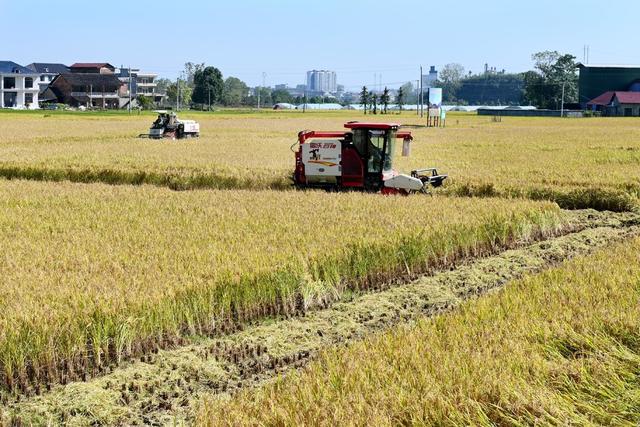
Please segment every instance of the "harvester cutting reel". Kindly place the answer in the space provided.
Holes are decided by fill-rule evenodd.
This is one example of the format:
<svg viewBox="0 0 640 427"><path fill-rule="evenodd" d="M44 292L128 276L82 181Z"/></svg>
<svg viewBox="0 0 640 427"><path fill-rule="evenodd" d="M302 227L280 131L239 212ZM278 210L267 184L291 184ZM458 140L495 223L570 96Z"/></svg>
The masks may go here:
<svg viewBox="0 0 640 427"><path fill-rule="evenodd" d="M448 175L439 175L436 168L425 168L411 171L411 177L418 179L423 183L422 188L418 192L431 195L430 187L437 188L443 185L444 180L447 179Z"/></svg>

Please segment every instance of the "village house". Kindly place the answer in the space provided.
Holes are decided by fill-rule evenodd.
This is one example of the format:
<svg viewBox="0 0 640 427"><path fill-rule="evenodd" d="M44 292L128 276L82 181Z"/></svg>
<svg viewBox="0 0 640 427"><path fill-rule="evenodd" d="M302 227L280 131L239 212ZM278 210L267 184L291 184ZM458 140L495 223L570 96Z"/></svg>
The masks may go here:
<svg viewBox="0 0 640 427"><path fill-rule="evenodd" d="M116 70L114 66L108 63L73 63L69 68L72 73L97 74L114 74Z"/></svg>
<svg viewBox="0 0 640 427"><path fill-rule="evenodd" d="M12 61L0 61L0 108L29 108L33 109L39 107L39 101L38 96L39 92L39 88L36 82L39 76L37 73Z"/></svg>
<svg viewBox="0 0 640 427"><path fill-rule="evenodd" d="M120 100L122 83L114 74L84 73L71 72L58 75L49 86L49 90L55 95L57 102L63 103L75 107L83 106L89 108L118 109Z"/></svg>
<svg viewBox="0 0 640 427"><path fill-rule="evenodd" d="M640 116L640 92L628 91L608 91L593 99L587 103L587 108L592 110L601 112L602 115L607 116L615 116L636 117Z"/></svg>

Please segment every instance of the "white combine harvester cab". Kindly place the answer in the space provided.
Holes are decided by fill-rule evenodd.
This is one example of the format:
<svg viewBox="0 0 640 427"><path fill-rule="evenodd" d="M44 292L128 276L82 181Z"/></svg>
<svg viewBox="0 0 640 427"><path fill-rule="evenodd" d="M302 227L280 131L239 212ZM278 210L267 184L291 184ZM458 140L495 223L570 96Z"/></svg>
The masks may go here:
<svg viewBox="0 0 640 427"><path fill-rule="evenodd" d="M147 137L155 139L167 138L174 139L181 139L186 138L199 137L200 131L200 127L199 123L193 120L182 120L178 118L174 112L169 112L165 110L157 110L158 116L152 125L148 134L141 134L140 137Z"/></svg>

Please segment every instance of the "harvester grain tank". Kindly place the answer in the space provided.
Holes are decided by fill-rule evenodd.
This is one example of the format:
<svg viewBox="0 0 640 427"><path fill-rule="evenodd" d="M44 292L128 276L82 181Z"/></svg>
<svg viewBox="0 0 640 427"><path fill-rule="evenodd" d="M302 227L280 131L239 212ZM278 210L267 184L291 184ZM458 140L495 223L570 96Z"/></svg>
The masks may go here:
<svg viewBox="0 0 640 427"><path fill-rule="evenodd" d="M414 170L408 175L399 173L393 169L393 156L396 139L403 140L403 155L409 155L412 137L410 132L399 131L400 125L392 123L371 123L349 122L344 125L349 130L344 132L304 131L299 133L297 142L298 148L295 152L295 170L293 176L294 185L301 188L322 188L336 190L357 190L390 194L409 194L415 192L429 193L429 187L440 187L448 175L440 175L434 167Z"/></svg>
<svg viewBox="0 0 640 427"><path fill-rule="evenodd" d="M148 134L141 134L140 137L147 137L155 139L169 138L170 139L181 139L186 138L199 137L200 131L200 127L199 123L193 120L187 120L179 119L174 112L168 112L164 110L157 110L158 115L157 119L153 122Z"/></svg>

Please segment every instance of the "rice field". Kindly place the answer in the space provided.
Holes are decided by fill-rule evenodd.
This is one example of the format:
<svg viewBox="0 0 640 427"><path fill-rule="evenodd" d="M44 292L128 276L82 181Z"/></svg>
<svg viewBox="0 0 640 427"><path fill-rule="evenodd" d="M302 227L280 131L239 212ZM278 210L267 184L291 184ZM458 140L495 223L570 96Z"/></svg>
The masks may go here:
<svg viewBox="0 0 640 427"><path fill-rule="evenodd" d="M17 181L0 181L0 219L0 278L0 385L6 390L36 391L41 384L64 382L96 374L103 368L157 348L180 343L183 337L198 334L223 333L253 319L274 315L291 315L338 298L344 291L370 288L399 275L411 275L446 266L465 258L489 253L512 243L554 233L565 225L561 211L554 204L494 199L478 200L459 198L400 198L361 194L329 194L318 192L243 191L202 191L180 192L149 186L139 187Z"/></svg>
<svg viewBox="0 0 640 427"><path fill-rule="evenodd" d="M212 398L204 400L196 424L201 425L452 425L591 425L634 426L640 423L638 376L640 369L640 289L638 285L640 240L636 239L575 260L561 267L511 283L503 292L467 303L453 313L399 328L354 344L350 348L330 350L304 371L289 375L259 389L245 391L229 399Z"/></svg>
<svg viewBox="0 0 640 427"><path fill-rule="evenodd" d="M184 112L183 117L200 120L203 136L197 141L175 142L138 139L137 135L146 131L154 116L148 114L128 116L71 115L20 113L3 113L0 117L0 176L41 180L64 180L118 184L151 184L178 189L208 188L227 189L289 189L293 158L289 147L296 142L297 131L305 129L336 130L349 120L397 121L406 124L422 123L414 114L365 116L358 112L272 112L240 114L220 112L211 114ZM435 166L450 175L445 192L456 195L524 197L557 201L562 207L626 210L636 204L640 189L640 130L635 119L621 118L590 119L504 118L502 122L493 122L490 117L450 113L445 129L411 129L415 137L412 158L397 157L396 168L406 172L419 167Z"/></svg>
<svg viewBox="0 0 640 427"><path fill-rule="evenodd" d="M446 129L411 128L414 138L411 158L396 157L396 169L407 172L416 168L434 166L451 177L435 196L389 197L367 194L293 191L290 178L297 132L304 129L339 130L349 120L395 121L411 125L421 121L413 114L366 117L357 112L181 113L202 123L201 139L180 141L138 139L155 117L149 114L2 112L0 119L0 405L115 371L136 359L145 360L160 349L181 348L204 337L227 336L259 321L303 316L365 291L374 291L508 248L574 230L574 222L561 208L636 211L640 194L640 131L635 119L580 119L504 118L502 122L467 114L449 114ZM621 424L638 420L629 415L639 402L630 387L630 372L637 372L637 336L628 331L638 323L629 307L639 299L627 282L638 275L634 255L640 240L512 284L506 292L464 306L461 311L369 338L346 349L331 349L308 369L260 389L224 399L217 395L201 401L198 424L309 424L316 420L325 424L529 424L538 421L551 424ZM558 343L580 350L566 358ZM601 398L623 392L619 401Z"/></svg>

